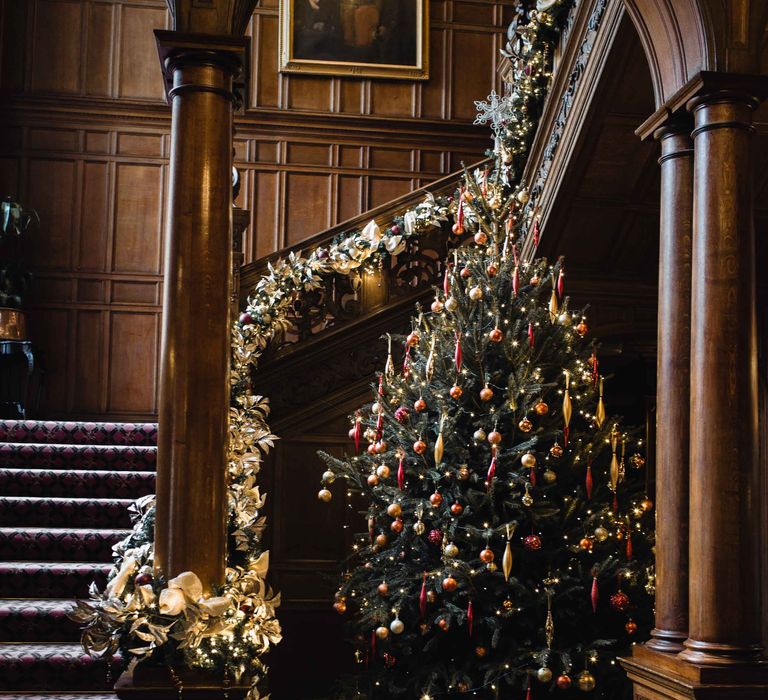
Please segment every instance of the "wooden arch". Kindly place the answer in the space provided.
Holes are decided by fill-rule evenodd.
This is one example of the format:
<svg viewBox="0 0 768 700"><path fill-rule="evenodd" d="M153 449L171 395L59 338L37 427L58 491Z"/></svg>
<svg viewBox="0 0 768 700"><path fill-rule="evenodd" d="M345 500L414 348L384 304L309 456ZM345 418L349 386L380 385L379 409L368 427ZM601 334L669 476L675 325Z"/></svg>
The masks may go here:
<svg viewBox="0 0 768 700"><path fill-rule="evenodd" d="M768 20L768 4L763 0L624 0L625 7L638 33L650 67L657 109L671 102L676 94L701 71L728 73L755 74L760 72L761 60L765 53L765 31Z"/></svg>

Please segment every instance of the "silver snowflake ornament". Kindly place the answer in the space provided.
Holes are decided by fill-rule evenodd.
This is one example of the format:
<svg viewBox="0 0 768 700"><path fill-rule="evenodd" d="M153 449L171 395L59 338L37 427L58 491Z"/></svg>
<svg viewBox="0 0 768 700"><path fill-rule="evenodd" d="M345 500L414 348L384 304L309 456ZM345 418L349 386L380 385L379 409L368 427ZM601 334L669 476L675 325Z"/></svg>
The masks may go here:
<svg viewBox="0 0 768 700"><path fill-rule="evenodd" d="M494 89L486 100L476 101L474 103L477 111L477 115L474 121L474 125L484 125L489 123L494 134L498 136L514 118L514 113L512 95L508 89L503 96L498 95Z"/></svg>

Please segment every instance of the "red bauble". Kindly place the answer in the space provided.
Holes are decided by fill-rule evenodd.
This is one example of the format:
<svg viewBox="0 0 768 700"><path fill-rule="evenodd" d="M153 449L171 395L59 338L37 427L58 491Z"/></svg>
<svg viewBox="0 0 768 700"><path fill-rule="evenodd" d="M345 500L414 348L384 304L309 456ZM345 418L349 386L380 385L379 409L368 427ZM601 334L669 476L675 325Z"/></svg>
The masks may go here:
<svg viewBox="0 0 768 700"><path fill-rule="evenodd" d="M421 439L416 441L413 445L413 449L416 454L423 454L426 450L427 446L425 442Z"/></svg>
<svg viewBox="0 0 768 700"><path fill-rule="evenodd" d="M440 506L442 504L443 498L439 492L434 492L429 498L431 504L436 507Z"/></svg>
<svg viewBox="0 0 768 700"><path fill-rule="evenodd" d="M489 340L495 343L500 342L503 338L503 333L501 329L497 327L493 329L489 332Z"/></svg>
<svg viewBox="0 0 768 700"><path fill-rule="evenodd" d="M588 332L588 328L587 324L583 321L581 321L576 327L575 329L578 334L580 337L584 337L587 333Z"/></svg>
<svg viewBox="0 0 768 700"><path fill-rule="evenodd" d="M481 560L485 563L491 563L494 559L494 552L489 548L485 548L487 549L482 550L479 556Z"/></svg>
<svg viewBox="0 0 768 700"><path fill-rule="evenodd" d="M400 233L400 228L397 224L393 224L390 230L393 236L399 235Z"/></svg>
<svg viewBox="0 0 768 700"><path fill-rule="evenodd" d="M341 601L338 601L333 604L333 608L336 612L340 614L344 614L346 611L347 607L345 602L340 600Z"/></svg>
<svg viewBox="0 0 768 700"><path fill-rule="evenodd" d="M383 597L384 597L388 596L389 592L389 588L387 583L386 582L382 582L378 587L378 593Z"/></svg>
<svg viewBox="0 0 768 700"><path fill-rule="evenodd" d="M581 539L579 545L582 550L587 551L592 551L593 547L593 540L585 537Z"/></svg>
<svg viewBox="0 0 768 700"><path fill-rule="evenodd" d="M488 434L487 439L490 444L495 445L499 445L502 440L502 435L498 431L494 430Z"/></svg>
<svg viewBox="0 0 768 700"><path fill-rule="evenodd" d="M487 653L487 648L486 648L482 646L479 646L475 648L475 655L481 658L484 657Z"/></svg>
<svg viewBox="0 0 768 700"><path fill-rule="evenodd" d="M386 442L382 440L379 441L374 444L375 450L375 454L382 454L386 452L388 448L388 446Z"/></svg>
<svg viewBox="0 0 768 700"><path fill-rule="evenodd" d="M538 401L534 407L534 411L539 415L545 415L549 412L549 408L547 404L543 401Z"/></svg>
<svg viewBox="0 0 768 700"><path fill-rule="evenodd" d="M450 508L451 512L454 516L458 516L462 514L464 507L461 503L457 502L453 503Z"/></svg>
<svg viewBox="0 0 768 700"><path fill-rule="evenodd" d="M455 578L450 576L443 579L442 584L442 588L447 592L452 592L456 590L458 586L458 583Z"/></svg>
<svg viewBox="0 0 768 700"><path fill-rule="evenodd" d="M495 277L498 272L498 266L494 264L489 264L487 267L487 273L489 277Z"/></svg>
<svg viewBox="0 0 768 700"><path fill-rule="evenodd" d="M628 634L632 635L633 634L637 631L637 625L634 621L630 619L625 625L625 628Z"/></svg>
<svg viewBox="0 0 768 700"><path fill-rule="evenodd" d="M382 547L386 545L388 541L388 539L386 535L382 533L382 534L377 535L375 539L375 545L379 547Z"/></svg>
<svg viewBox="0 0 768 700"><path fill-rule="evenodd" d="M250 314L246 312L243 312L239 317L239 321L241 325L246 326L244 325L249 325L253 323L253 320Z"/></svg>
<svg viewBox="0 0 768 700"><path fill-rule="evenodd" d="M571 678L566 674L561 674L556 680L556 687L562 690L566 690L570 688L572 684Z"/></svg>
<svg viewBox="0 0 768 700"><path fill-rule="evenodd" d="M471 272L469 268L465 267L460 271L460 275L462 279L467 279L471 276Z"/></svg>
<svg viewBox="0 0 768 700"><path fill-rule="evenodd" d="M414 403L414 407L417 412L421 412L425 410L427 407L426 401L422 398L420 398Z"/></svg>
<svg viewBox="0 0 768 700"><path fill-rule="evenodd" d="M438 545L442 543L443 538L443 534L442 530L436 528L432 530L428 533L428 541L433 544Z"/></svg>
<svg viewBox="0 0 768 700"><path fill-rule="evenodd" d="M458 223L457 223L453 225L452 230L455 235L460 235L464 233L464 229L462 225Z"/></svg>
<svg viewBox="0 0 768 700"><path fill-rule="evenodd" d="M393 532L397 534L402 532L404 525L402 519L398 517L391 523L390 528Z"/></svg>
<svg viewBox="0 0 768 700"><path fill-rule="evenodd" d="M480 399L483 401L488 401L492 399L494 395L493 390L489 386L485 386L479 393Z"/></svg>
<svg viewBox="0 0 768 700"><path fill-rule="evenodd" d="M408 419L410 412L408 408L404 407L399 407L395 412L395 419L402 424L406 423Z"/></svg>
<svg viewBox="0 0 768 700"><path fill-rule="evenodd" d="M628 595L622 591L618 591L612 595L611 594L610 601L611 607L615 610L619 612L623 612L629 607L630 601Z"/></svg>
<svg viewBox="0 0 768 700"><path fill-rule="evenodd" d="M474 241L479 245L483 245L487 242L488 238L486 234L482 231L478 231L474 236Z"/></svg>
<svg viewBox="0 0 768 700"><path fill-rule="evenodd" d="M417 346L420 340L420 336L414 331L407 336L406 341L407 345L412 347Z"/></svg>
<svg viewBox="0 0 768 700"><path fill-rule="evenodd" d="M152 574L148 573L143 573L136 576L134 580L135 586L141 586L151 584L153 580Z"/></svg>
<svg viewBox="0 0 768 700"><path fill-rule="evenodd" d="M540 550L542 546L542 542L540 537L536 534L532 534L525 537L524 541L524 545L527 550L532 551L536 551Z"/></svg>
<svg viewBox="0 0 768 700"><path fill-rule="evenodd" d="M444 618L440 618L437 623L439 628L443 631L448 631L449 627L449 625L448 620Z"/></svg>
<svg viewBox="0 0 768 700"><path fill-rule="evenodd" d="M367 450L368 454L371 455L375 455L376 453L376 444L372 443L368 445Z"/></svg>
<svg viewBox="0 0 768 700"><path fill-rule="evenodd" d="M454 385L450 390L450 394L452 398L457 400L462 396L463 392L462 388L458 385Z"/></svg>

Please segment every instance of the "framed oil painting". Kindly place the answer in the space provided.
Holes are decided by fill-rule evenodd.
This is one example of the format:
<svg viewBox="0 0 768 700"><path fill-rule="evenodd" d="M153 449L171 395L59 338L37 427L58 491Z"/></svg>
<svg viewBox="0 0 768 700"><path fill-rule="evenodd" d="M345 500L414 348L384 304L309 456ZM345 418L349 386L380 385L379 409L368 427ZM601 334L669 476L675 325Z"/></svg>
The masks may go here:
<svg viewBox="0 0 768 700"><path fill-rule="evenodd" d="M281 72L422 80L428 78L428 0L279 0Z"/></svg>

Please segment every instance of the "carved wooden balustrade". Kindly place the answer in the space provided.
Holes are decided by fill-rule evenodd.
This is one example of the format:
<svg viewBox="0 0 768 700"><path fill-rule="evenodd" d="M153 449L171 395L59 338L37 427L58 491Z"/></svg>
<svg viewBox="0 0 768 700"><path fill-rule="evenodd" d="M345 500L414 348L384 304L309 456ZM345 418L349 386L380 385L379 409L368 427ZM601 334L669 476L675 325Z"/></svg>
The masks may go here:
<svg viewBox="0 0 768 700"><path fill-rule="evenodd" d="M361 267L350 275L337 274L326 277L321 288L300 297L294 303L287 330L273 340L264 360L292 353L300 345L314 344L317 339L352 323L365 321L390 309L409 311L417 300L428 295L443 273L443 263L451 243L457 243L446 223L416 238L409 239L403 252L386 260L377 267ZM394 217L414 207L430 194L436 197L453 195L461 173L456 172L319 233L295 246L287 248L243 267L240 276L240 304L242 309L254 287L267 270L267 263L274 259L328 245L339 236L363 228L372 218L381 226L388 226ZM481 167L487 160L471 166Z"/></svg>

